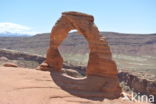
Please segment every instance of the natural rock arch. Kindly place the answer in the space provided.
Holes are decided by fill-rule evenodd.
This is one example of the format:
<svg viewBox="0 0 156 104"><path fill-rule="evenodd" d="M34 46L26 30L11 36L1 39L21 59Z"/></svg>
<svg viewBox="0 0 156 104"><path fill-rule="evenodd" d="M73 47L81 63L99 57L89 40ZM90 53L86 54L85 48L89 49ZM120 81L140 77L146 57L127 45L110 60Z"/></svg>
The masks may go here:
<svg viewBox="0 0 156 104"><path fill-rule="evenodd" d="M82 87L83 90L87 90L89 85L88 82L90 83L91 79L95 79L93 81L98 83L98 77L102 78L101 82L99 82L101 87L96 88L97 89L103 91L101 92L106 92L110 94L109 97L112 98L117 97L119 96L121 92L121 87L120 89L117 74L117 67L115 63L112 59L112 55L106 39L100 35L99 31L95 25L93 16L87 14L76 12L64 12L61 17L56 23L51 32L50 39L50 45L47 54L45 62L43 62L47 64L41 64L40 67L41 70L46 70L47 68L51 70L52 71L54 70L60 73L63 65L63 59L60 54L58 48L61 43L67 36L69 31L73 29L75 29L83 35L88 42L89 48L90 49L89 58L88 64L86 72L87 78L83 79L81 79L77 82L76 83L74 79L63 76L56 76L60 78L56 78L59 79L68 79L68 80L61 82L64 83L68 81L73 84L73 83L77 84L78 83L80 87ZM91 85L95 86L92 82ZM92 90L95 89L95 88L91 88ZM71 85L66 86L67 87ZM53 78L54 79L57 77Z"/></svg>
<svg viewBox="0 0 156 104"><path fill-rule="evenodd" d="M85 38L88 42L90 51L89 56L89 60L87 68L87 75L110 76L118 74L117 73L117 68L115 63L112 59L112 57L110 49L107 42L106 42L105 38L101 36L97 28L94 23L94 19L93 16L76 12L64 12L63 14L62 12L62 17L57 21L51 32L50 41L50 46L47 53L46 60L45 62L51 67L55 70L60 71L62 68L63 63L63 59L60 54L58 50L58 48L61 43L67 36L69 31L73 29L79 30L78 31L82 34L83 34Z"/></svg>

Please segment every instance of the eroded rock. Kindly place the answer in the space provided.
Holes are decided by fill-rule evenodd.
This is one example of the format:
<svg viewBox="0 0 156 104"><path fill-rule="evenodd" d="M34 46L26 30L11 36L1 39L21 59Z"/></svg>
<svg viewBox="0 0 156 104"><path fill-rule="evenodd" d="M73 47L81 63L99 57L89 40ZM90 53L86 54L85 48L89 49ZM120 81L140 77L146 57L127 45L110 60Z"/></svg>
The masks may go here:
<svg viewBox="0 0 156 104"><path fill-rule="evenodd" d="M18 67L18 65L14 63L8 62L4 64L3 65L3 66L8 67Z"/></svg>
<svg viewBox="0 0 156 104"><path fill-rule="evenodd" d="M84 91L88 91L89 86L90 88L90 92L95 91L93 90L98 91L105 95L104 96L104 97L113 98L119 97L121 92L121 88L119 87L119 83L117 75L117 67L115 63L112 59L112 55L106 39L100 35L98 28L95 26L94 21L94 17L90 15L82 13L76 12L64 12L61 17L56 23L51 32L50 39L50 45L47 54L45 62L43 62L47 64L46 68L45 65L46 64L42 64L37 68L42 70L46 70L49 69L53 74L53 71L56 71L60 73L57 77L60 77L56 79L61 80L62 84L69 89L72 89L72 86L79 86L80 90ZM82 79L77 79L67 78L63 76L61 72L63 64L63 59L58 49L59 46L62 42L67 36L69 31L73 29L75 29L83 35L88 42L89 48L90 49L89 58L86 74L86 78ZM102 82L99 81L99 77L102 78ZM97 86L97 83L100 83L100 86ZM85 92L81 95L83 96ZM67 79L64 81L62 80ZM70 82L72 81L73 83ZM64 83L69 83L67 84Z"/></svg>

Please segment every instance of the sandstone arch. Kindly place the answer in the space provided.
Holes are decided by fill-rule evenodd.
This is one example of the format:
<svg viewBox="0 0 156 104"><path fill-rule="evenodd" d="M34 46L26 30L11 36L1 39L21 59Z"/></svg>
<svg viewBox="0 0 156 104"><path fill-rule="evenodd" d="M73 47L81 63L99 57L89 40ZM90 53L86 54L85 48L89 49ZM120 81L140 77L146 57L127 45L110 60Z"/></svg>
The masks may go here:
<svg viewBox="0 0 156 104"><path fill-rule="evenodd" d="M119 96L121 92L121 87L120 89L119 84L117 76L117 67L115 63L112 59L112 57L110 49L104 37L101 36L97 28L94 23L94 19L93 16L87 14L76 12L64 12L61 17L56 23L51 32L50 39L50 45L47 54L45 62L43 62L47 64L41 64L40 69L43 70L49 69L52 71L56 71L61 72L62 67L63 63L63 59L60 54L58 50L58 48L61 43L67 36L69 31L73 29L79 30L78 31L82 34L83 34L85 38L88 42L89 48L90 49L89 58L87 69L86 71L87 77L83 79L75 80L71 78L71 79L64 76L56 76L60 78L63 82L63 85L66 81L73 82L71 83L77 85L75 84L79 83L80 89L83 90L87 90L90 84L91 79L96 79L93 81L97 82L95 81L99 82L97 77L103 78L102 82L100 82L100 87L96 87L96 91L100 91L109 93L112 97L116 96L117 97ZM73 86L68 84L66 87L72 88L69 86ZM69 80L63 81L63 79L70 79L70 81ZM94 83L91 83L92 86L95 86ZM77 90L77 87L73 87ZM90 91L94 89L93 87ZM94 77L94 78L91 77L95 76Z"/></svg>

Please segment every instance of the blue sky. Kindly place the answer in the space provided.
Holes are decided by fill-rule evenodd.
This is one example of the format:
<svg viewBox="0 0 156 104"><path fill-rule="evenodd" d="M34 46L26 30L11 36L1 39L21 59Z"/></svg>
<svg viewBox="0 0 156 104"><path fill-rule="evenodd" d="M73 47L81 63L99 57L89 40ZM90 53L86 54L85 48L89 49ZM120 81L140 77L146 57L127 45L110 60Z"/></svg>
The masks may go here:
<svg viewBox="0 0 156 104"><path fill-rule="evenodd" d="M13 31L14 27L18 27L22 26L26 28L26 31L37 32L37 33L42 32L50 32L52 27L56 21L61 15L61 12L68 11L77 11L87 13L93 15L95 18L95 23L98 27L100 31L109 31L125 33L156 33L156 0L0 0L0 32L1 31ZM2 30L1 29L2 27L4 29ZM6 29L4 28L8 28L8 30Z"/></svg>

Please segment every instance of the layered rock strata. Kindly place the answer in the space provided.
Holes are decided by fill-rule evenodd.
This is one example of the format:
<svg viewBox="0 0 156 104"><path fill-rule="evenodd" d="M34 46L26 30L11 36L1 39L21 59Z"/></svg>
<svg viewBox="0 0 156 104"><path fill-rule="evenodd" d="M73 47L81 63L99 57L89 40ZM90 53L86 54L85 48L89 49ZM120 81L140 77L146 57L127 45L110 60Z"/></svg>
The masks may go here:
<svg viewBox="0 0 156 104"><path fill-rule="evenodd" d="M94 21L94 17L90 15L82 13L76 12L64 12L61 17L56 23L51 32L50 39L50 45L47 53L46 60L43 62L46 64L41 64L38 68L38 69L45 70L50 70L53 74L53 70L54 71L60 72L57 79L61 80L62 84L66 86L66 88L72 88L72 86L80 86L78 87L74 87L74 90L91 91L89 92L95 91L99 92L103 92L104 97L113 98L119 97L121 93L121 88L119 87L119 83L117 75L118 74L117 69L117 67L115 63L112 59L112 55L106 39L100 35L98 28L95 26ZM59 46L62 42L67 36L69 31L75 29L83 35L88 42L89 48L90 49L89 58L88 64L86 72L86 77L83 79L77 79L67 78L61 73L62 69L63 63L63 59L58 49ZM99 78L102 79L100 82ZM66 79L65 81L62 80ZM69 83L67 84L64 83Z"/></svg>

